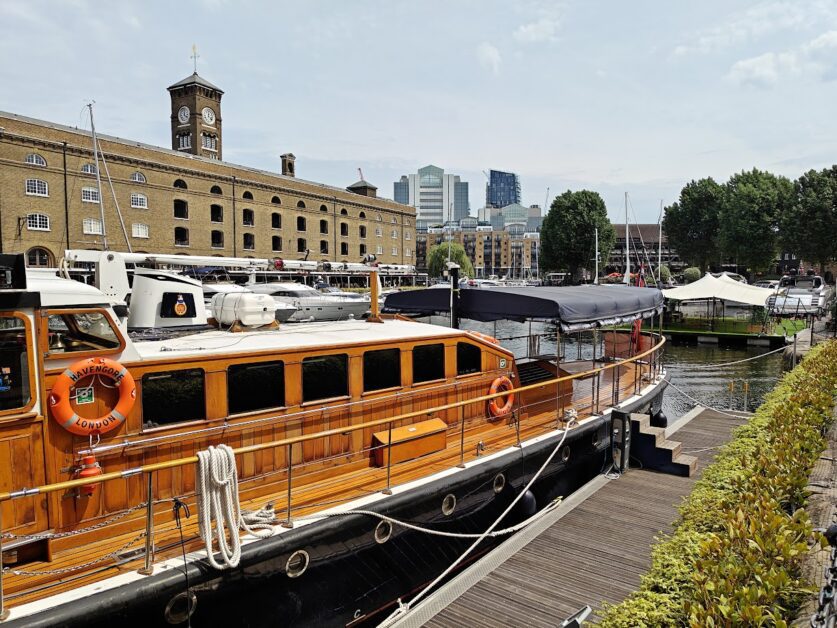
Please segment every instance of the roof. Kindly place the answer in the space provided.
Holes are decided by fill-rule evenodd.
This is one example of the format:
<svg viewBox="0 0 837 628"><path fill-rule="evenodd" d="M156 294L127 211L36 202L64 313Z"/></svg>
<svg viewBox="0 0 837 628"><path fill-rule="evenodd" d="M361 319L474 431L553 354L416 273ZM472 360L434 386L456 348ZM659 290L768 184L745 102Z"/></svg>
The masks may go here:
<svg viewBox="0 0 837 628"><path fill-rule="evenodd" d="M660 228L658 224L655 223L651 224L630 224L630 233L633 240L639 238L646 243L652 242L656 243L659 242L660 232ZM620 223L612 223L616 233L616 239L625 240L625 225ZM662 241L667 243L667 236L664 230L662 234Z"/></svg>
<svg viewBox="0 0 837 628"><path fill-rule="evenodd" d="M78 281L59 277L56 273L56 269L31 269L27 270L27 288L29 292L40 293L41 305L54 307L108 304L110 299L97 288Z"/></svg>
<svg viewBox="0 0 837 628"><path fill-rule="evenodd" d="M378 189L376 186L363 179L362 179L354 183L347 187L347 189L364 188Z"/></svg>
<svg viewBox="0 0 837 628"><path fill-rule="evenodd" d="M222 90L194 72L193 74L173 84L167 88L169 91L194 84L214 90L221 94L225 93Z"/></svg>
<svg viewBox="0 0 837 628"><path fill-rule="evenodd" d="M682 301L691 300L701 300L716 299L755 306L764 306L769 296L775 294L774 290L767 288L761 288L736 281L726 276L717 278L708 273L694 283L662 291L665 298Z"/></svg>
<svg viewBox="0 0 837 628"><path fill-rule="evenodd" d="M475 289L460 290L459 311L462 317L482 321L539 319L559 322L563 331L570 331L633 321L639 318L650 317L661 309L663 302L662 292L654 288L637 288L625 286L587 285L562 287L536 286ZM450 291L442 289L429 289L397 293L386 296L386 311L417 313L447 312L450 308Z"/></svg>

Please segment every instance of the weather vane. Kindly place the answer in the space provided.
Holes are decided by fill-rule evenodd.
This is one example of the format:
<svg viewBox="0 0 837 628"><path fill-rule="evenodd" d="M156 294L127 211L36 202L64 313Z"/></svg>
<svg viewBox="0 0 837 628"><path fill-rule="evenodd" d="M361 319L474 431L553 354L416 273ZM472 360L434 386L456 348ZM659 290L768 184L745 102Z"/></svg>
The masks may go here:
<svg viewBox="0 0 837 628"><path fill-rule="evenodd" d="M192 44L192 54L190 57L193 61L194 71L196 75L197 72L197 59L201 56L197 54L196 44Z"/></svg>

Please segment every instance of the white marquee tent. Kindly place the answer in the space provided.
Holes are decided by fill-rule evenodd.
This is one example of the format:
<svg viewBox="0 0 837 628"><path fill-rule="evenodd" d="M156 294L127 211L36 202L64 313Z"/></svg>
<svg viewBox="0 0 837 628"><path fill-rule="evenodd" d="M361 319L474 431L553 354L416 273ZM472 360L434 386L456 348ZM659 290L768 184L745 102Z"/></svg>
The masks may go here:
<svg viewBox="0 0 837 628"><path fill-rule="evenodd" d="M761 288L738 282L724 275L719 278L707 273L704 277L690 284L680 287L664 290L662 292L665 298L679 301L696 300L709 300L716 299L731 303L737 303L755 306L765 306L768 298L776 293L771 289Z"/></svg>

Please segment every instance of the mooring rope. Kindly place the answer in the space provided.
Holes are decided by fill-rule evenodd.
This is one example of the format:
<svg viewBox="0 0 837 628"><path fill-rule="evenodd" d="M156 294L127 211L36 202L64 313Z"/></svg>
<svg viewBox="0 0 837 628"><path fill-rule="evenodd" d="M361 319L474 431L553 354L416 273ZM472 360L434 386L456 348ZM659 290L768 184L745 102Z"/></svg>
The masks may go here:
<svg viewBox="0 0 837 628"><path fill-rule="evenodd" d="M672 383L670 381L667 385L687 398L700 406L726 416L737 418L743 418L741 414L734 414L711 406L693 397Z"/></svg>
<svg viewBox="0 0 837 628"><path fill-rule="evenodd" d="M688 365L688 368L693 369L711 369L739 364L759 359L786 349L786 347L784 346L777 349L744 359L722 363L710 364Z"/></svg>

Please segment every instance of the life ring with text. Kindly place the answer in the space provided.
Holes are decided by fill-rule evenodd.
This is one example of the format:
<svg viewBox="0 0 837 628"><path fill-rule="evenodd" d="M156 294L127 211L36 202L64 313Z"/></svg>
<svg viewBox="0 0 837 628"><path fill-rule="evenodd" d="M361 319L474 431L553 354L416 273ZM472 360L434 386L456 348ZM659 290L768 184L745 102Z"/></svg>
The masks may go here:
<svg viewBox="0 0 837 628"><path fill-rule="evenodd" d="M120 426L125 420L136 400L136 387L134 379L126 367L115 361L102 357L84 359L74 363L58 377L49 395L49 403L54 419L66 430L76 435L85 436L106 433ZM95 419L82 418L72 409L71 402L74 386L81 380L91 376L106 377L114 381L119 390L119 399L115 407L107 414Z"/></svg>
<svg viewBox="0 0 837 628"><path fill-rule="evenodd" d="M284 261L280 258L276 258L274 261L274 269L277 270L283 270L284 266Z"/></svg>
<svg viewBox="0 0 837 628"><path fill-rule="evenodd" d="M498 340L494 337L480 332L474 331L469 331L470 334L474 336L492 344L499 345Z"/></svg>
<svg viewBox="0 0 837 628"><path fill-rule="evenodd" d="M488 406L490 414L496 418L502 417L508 414L512 409L515 397L514 393L510 393L504 397L496 397L490 400ZM505 376L500 376L493 381L488 394L494 394L512 390L514 387L510 379ZM499 404L505 399L503 405Z"/></svg>

